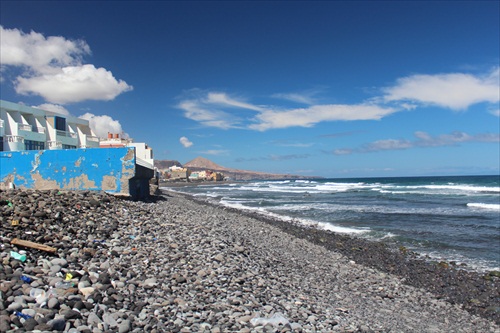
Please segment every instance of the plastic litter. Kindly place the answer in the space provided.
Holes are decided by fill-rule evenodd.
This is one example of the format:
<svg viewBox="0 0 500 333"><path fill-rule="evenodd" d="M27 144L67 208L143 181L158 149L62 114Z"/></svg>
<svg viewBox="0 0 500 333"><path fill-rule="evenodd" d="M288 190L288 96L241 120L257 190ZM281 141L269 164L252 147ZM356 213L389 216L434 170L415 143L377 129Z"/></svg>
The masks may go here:
<svg viewBox="0 0 500 333"><path fill-rule="evenodd" d="M273 326L276 326L289 324L289 320L284 317L283 314L279 313L274 313L270 318L260 317L254 318L250 320L250 323L254 326L264 326L269 324Z"/></svg>
<svg viewBox="0 0 500 333"><path fill-rule="evenodd" d="M33 297L36 301L37 304L41 304L47 301L47 296L45 291L41 289L37 288L32 288L30 291L30 297Z"/></svg>
<svg viewBox="0 0 500 333"><path fill-rule="evenodd" d="M55 283L54 287L57 289L68 289L73 287L74 285L74 283L69 281L60 281L56 283Z"/></svg>
<svg viewBox="0 0 500 333"><path fill-rule="evenodd" d="M65 281L69 281L72 280L73 276L71 273L66 273L65 280Z"/></svg>
<svg viewBox="0 0 500 333"><path fill-rule="evenodd" d="M26 254L21 254L14 251L11 251L10 254L10 256L14 259L18 260L22 262L25 262L26 260Z"/></svg>
<svg viewBox="0 0 500 333"><path fill-rule="evenodd" d="M22 312L15 311L14 314L19 317L26 319L33 318L32 316L26 314L20 313Z"/></svg>
<svg viewBox="0 0 500 333"><path fill-rule="evenodd" d="M31 283L32 281L32 279L30 277L23 275L21 276L21 280L27 283Z"/></svg>

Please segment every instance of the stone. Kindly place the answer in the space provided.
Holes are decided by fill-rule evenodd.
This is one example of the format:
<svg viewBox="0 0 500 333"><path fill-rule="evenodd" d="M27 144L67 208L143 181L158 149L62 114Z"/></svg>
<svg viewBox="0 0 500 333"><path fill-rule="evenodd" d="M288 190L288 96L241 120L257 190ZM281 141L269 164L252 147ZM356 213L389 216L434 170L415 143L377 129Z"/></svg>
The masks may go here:
<svg viewBox="0 0 500 333"><path fill-rule="evenodd" d="M9 330L10 330L10 321L11 323L10 316L8 315L0 315L0 332L5 332Z"/></svg>
<svg viewBox="0 0 500 333"><path fill-rule="evenodd" d="M118 326L118 332L121 333L126 333L130 331L130 321L128 320L123 320Z"/></svg>

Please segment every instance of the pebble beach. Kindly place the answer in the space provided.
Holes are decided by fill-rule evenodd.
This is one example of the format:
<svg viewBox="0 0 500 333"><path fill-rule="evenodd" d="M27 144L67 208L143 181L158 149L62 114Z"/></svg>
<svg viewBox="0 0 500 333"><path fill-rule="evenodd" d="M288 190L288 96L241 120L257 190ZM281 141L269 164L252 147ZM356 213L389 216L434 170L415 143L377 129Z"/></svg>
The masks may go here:
<svg viewBox="0 0 500 333"><path fill-rule="evenodd" d="M99 192L7 190L0 193L0 332L215 332L500 332L500 278L498 272L478 273L456 267L451 263L431 263L403 249L390 249L382 244L265 218L218 206L167 190L147 201L131 201ZM32 242L30 246L13 243L14 239Z"/></svg>

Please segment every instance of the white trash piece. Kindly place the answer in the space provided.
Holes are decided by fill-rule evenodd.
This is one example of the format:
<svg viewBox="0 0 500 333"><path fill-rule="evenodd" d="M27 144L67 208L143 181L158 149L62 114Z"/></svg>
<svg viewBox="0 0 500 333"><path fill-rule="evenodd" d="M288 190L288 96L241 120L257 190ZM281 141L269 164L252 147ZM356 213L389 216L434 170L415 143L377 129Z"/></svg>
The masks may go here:
<svg viewBox="0 0 500 333"><path fill-rule="evenodd" d="M251 319L250 322L253 326L264 326L270 324L273 326L276 326L289 324L289 321L283 315L283 314L277 312L277 313L273 314L270 318L267 318L259 317Z"/></svg>

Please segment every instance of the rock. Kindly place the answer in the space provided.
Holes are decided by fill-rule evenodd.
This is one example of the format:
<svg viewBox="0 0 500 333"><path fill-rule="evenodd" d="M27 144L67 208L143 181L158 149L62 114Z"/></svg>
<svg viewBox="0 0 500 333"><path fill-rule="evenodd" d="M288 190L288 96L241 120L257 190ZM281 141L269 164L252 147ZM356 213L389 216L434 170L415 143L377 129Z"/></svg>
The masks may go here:
<svg viewBox="0 0 500 333"><path fill-rule="evenodd" d="M63 319L56 319L51 321L50 321L46 324L48 324L52 326L52 330L59 331L64 331L66 326L66 321Z"/></svg>
<svg viewBox="0 0 500 333"><path fill-rule="evenodd" d="M128 320L123 320L118 326L118 332L121 333L125 333L129 332L130 328L130 321Z"/></svg>
<svg viewBox="0 0 500 333"><path fill-rule="evenodd" d="M24 321L23 326L27 331L32 331L38 324L38 322L33 318L29 318Z"/></svg>
<svg viewBox="0 0 500 333"><path fill-rule="evenodd" d="M0 315L0 332L5 332L9 330L10 330L10 321L11 323L10 316L8 315Z"/></svg>

